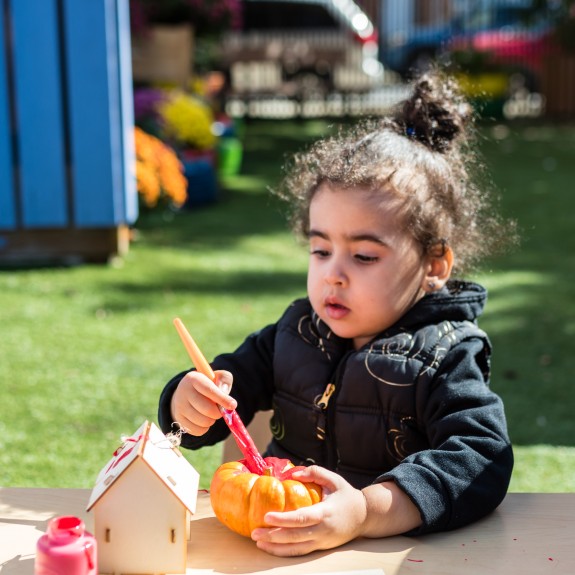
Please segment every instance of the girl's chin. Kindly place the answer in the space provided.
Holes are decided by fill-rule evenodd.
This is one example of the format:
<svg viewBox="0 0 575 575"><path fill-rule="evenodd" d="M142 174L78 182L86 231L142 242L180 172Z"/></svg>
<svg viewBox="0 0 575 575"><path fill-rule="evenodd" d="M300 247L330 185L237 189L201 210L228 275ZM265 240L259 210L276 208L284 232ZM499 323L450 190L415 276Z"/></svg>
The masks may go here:
<svg viewBox="0 0 575 575"><path fill-rule="evenodd" d="M347 329L345 329L345 326L338 326L336 321L323 321L326 323L334 335L342 339L352 340L354 349L358 349L362 347L373 339L375 337L372 335L367 335L359 334L355 331Z"/></svg>
<svg viewBox="0 0 575 575"><path fill-rule="evenodd" d="M358 334L355 330L350 329L350 326L345 324L345 322L332 316L335 314L329 314L324 307L318 315L324 324L325 323L333 334L342 339L358 340L368 342L371 338L368 336L362 336L362 334ZM348 314L344 314L344 316Z"/></svg>
<svg viewBox="0 0 575 575"><path fill-rule="evenodd" d="M348 329L339 322L328 317L322 317L320 316L322 320L329 328L332 333L336 336L343 339L355 339L357 336L357 334L351 330Z"/></svg>

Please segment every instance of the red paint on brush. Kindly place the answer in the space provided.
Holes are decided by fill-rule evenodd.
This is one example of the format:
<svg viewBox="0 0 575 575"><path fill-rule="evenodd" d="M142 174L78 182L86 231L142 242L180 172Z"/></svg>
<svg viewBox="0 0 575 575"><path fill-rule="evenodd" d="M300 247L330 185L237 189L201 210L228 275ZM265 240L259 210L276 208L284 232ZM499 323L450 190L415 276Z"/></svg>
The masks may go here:
<svg viewBox="0 0 575 575"><path fill-rule="evenodd" d="M241 452L245 459L245 464L250 472L260 475L265 475L269 467L259 452L241 419L235 410L222 409L222 414L229 428L232 433Z"/></svg>

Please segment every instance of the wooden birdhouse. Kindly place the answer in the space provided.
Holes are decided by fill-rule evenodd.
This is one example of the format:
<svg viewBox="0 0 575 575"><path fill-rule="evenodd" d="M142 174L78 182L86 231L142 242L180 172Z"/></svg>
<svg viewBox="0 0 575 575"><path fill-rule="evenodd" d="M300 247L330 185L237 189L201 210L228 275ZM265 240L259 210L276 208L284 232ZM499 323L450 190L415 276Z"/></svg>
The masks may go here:
<svg viewBox="0 0 575 575"><path fill-rule="evenodd" d="M127 574L156 575L168 573L186 573L187 547L190 534L190 519L196 508L199 474L183 456L177 446L154 424L147 421L130 437L126 438L100 473L92 492L87 510L94 513L94 532L98 545L98 561L100 574Z"/></svg>

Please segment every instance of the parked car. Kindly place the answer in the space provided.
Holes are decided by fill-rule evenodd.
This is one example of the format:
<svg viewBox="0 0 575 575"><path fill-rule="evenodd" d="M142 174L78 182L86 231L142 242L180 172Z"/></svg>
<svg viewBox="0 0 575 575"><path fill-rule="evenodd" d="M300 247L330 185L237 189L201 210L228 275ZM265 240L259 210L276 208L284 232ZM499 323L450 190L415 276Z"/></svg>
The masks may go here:
<svg viewBox="0 0 575 575"><path fill-rule="evenodd" d="M506 27L515 25L523 20L530 5L529 0L471 0L460 4L454 3L455 16L448 20L433 24L421 25L409 24L401 26L381 40L380 55L385 66L406 78L425 69L443 53L454 37L461 39L473 37L478 34L498 32Z"/></svg>
<svg viewBox="0 0 575 575"><path fill-rule="evenodd" d="M540 87L540 81L544 60L550 56L555 47L553 36L553 29L549 20L539 18L537 21L520 20L496 30L480 30L474 33L458 35L452 38L445 47L444 57L449 60L458 60L465 70L465 60L479 62L488 69L498 69L514 76L515 80L529 91L538 91Z"/></svg>
<svg viewBox="0 0 575 575"><path fill-rule="evenodd" d="M243 0L243 25L241 30L227 32L223 38L220 55L221 64L228 77L232 93L280 93L301 98L311 93L326 94L330 92L347 90L360 91L370 88L381 74L382 68L378 58L377 32L370 19L353 0L340 0L336 2L328 0Z"/></svg>

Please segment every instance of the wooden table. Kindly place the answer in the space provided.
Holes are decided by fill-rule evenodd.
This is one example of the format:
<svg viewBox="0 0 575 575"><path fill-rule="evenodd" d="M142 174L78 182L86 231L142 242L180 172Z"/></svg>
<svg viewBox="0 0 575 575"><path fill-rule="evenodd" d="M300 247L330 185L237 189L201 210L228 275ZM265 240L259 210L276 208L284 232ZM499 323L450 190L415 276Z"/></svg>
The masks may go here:
<svg viewBox="0 0 575 575"><path fill-rule="evenodd" d="M201 491L198 498L198 510L192 521L187 574L195 575L268 573L290 575L322 573L352 573L359 575L423 574L428 575L482 575L499 574L518 575L575 575L575 494L510 494L493 514L471 526L447 533L429 535L417 538L399 537L376 540L357 540L333 550L290 559L275 558L257 549L252 541L234 534L218 522L213 515L207 493ZM0 488L0 575L33 575L36 542L45 530L48 520L55 516L71 514L82 517L90 531L93 517L84 511L91 491L76 489L46 489Z"/></svg>

